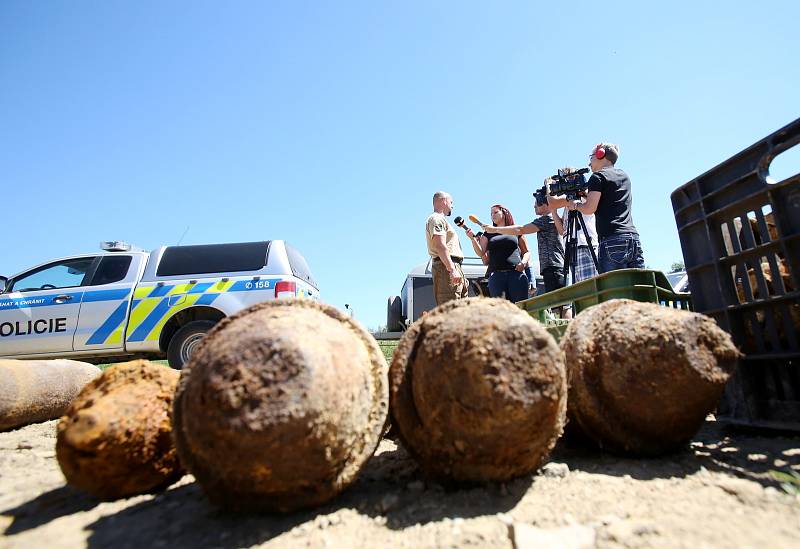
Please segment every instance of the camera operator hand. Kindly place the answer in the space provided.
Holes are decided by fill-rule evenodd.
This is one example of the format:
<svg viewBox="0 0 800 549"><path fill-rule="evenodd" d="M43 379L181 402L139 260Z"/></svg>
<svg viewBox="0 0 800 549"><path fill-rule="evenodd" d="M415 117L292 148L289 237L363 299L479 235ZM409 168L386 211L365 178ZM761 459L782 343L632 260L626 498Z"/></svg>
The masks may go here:
<svg viewBox="0 0 800 549"><path fill-rule="evenodd" d="M552 212L559 208L564 207L571 209L570 205L574 203L566 198L551 196L553 195L547 194L547 203Z"/></svg>

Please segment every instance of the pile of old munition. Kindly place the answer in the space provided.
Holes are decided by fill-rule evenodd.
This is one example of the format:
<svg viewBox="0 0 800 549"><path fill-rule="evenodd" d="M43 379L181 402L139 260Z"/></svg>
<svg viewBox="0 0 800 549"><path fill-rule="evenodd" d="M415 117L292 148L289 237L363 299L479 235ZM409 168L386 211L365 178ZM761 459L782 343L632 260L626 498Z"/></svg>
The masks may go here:
<svg viewBox="0 0 800 549"><path fill-rule="evenodd" d="M703 315L625 300L610 301L587 310L571 322L560 346L544 327L515 305L500 299L473 298L446 303L417 320L402 337L389 368L374 338L352 319L332 307L307 300L282 300L256 305L220 322L208 333L179 376L164 366L139 361L110 368L82 391L58 425L57 456L68 482L103 499L162 489L188 469L213 503L228 509L286 511L315 506L331 500L355 480L389 426L417 462L423 475L452 483L500 481L533 473L542 465L566 426L603 448L622 453L650 455L676 450L689 441L716 403L739 355L729 336Z"/></svg>

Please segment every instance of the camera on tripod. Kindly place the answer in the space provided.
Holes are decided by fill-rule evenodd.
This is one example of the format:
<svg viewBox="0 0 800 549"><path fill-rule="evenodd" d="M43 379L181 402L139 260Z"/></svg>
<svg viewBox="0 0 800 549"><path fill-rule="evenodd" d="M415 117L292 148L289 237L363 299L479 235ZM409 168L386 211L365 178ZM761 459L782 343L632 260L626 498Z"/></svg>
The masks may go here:
<svg viewBox="0 0 800 549"><path fill-rule="evenodd" d="M581 196L585 196L588 186L588 182L584 175L589 172L589 168L583 168L575 171L568 171L563 169L559 169L556 175L551 176L550 190L550 194L554 196L566 195L567 199L574 200Z"/></svg>

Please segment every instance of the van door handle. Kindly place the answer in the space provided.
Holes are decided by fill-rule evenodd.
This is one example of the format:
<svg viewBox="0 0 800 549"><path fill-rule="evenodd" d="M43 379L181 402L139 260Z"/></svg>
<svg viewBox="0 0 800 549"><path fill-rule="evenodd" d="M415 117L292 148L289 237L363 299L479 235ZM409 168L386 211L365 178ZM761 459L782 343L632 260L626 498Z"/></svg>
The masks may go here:
<svg viewBox="0 0 800 549"><path fill-rule="evenodd" d="M56 303L61 303L72 300L74 296L70 295L65 295L60 295L53 298L53 302Z"/></svg>

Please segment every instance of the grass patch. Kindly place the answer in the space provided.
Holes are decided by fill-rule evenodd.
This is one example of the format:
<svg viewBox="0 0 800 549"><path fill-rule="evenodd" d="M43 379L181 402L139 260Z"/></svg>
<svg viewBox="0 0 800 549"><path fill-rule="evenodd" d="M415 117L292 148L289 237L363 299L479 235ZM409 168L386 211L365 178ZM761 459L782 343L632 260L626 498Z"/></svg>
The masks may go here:
<svg viewBox="0 0 800 549"><path fill-rule="evenodd" d="M116 364L120 364L129 361L121 361L119 362L111 363L95 364L102 370L104 370ZM166 366L168 366L168 361L166 360L153 360L155 361L150 361L156 364L162 364Z"/></svg>
<svg viewBox="0 0 800 549"><path fill-rule="evenodd" d="M788 473L772 470L770 472L775 479L780 482L781 488L788 494L800 498L800 474L796 471L790 471Z"/></svg>
<svg viewBox="0 0 800 549"><path fill-rule="evenodd" d="M377 340L380 348L383 353L387 363L391 363L394 352L400 340Z"/></svg>

